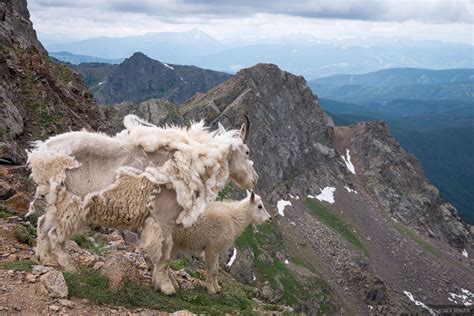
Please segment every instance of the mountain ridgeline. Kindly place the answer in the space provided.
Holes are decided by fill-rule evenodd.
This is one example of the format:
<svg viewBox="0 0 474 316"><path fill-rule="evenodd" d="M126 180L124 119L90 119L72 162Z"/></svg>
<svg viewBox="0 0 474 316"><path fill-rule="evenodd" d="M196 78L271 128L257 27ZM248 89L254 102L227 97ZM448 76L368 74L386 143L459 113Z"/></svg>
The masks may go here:
<svg viewBox="0 0 474 316"><path fill-rule="evenodd" d="M131 57L124 60L121 64L115 65L96 63L84 63L71 67L83 75L97 101L104 104L115 104L123 102L141 102L153 98L162 98L178 104L183 102L198 92L206 92L211 88L231 77L230 74L204 69L193 66L188 66L169 64L154 60L141 53L136 52Z"/></svg>
<svg viewBox="0 0 474 316"><path fill-rule="evenodd" d="M181 64L190 64L205 68L234 73L240 69L264 62L277 64L283 69L304 76L309 80L340 73L354 73L359 74L386 68L408 67L442 69L447 68L474 68L473 46L468 44L436 41L407 40L394 38L387 40L375 39L332 40L317 38L306 34L295 35L295 34L272 38L232 38L220 41L199 30L193 30L182 32L173 32L151 33L139 36L132 36L120 38L100 37L72 43L45 43L49 52L57 52L64 51L80 55L87 55L111 59L124 58L139 50L154 59Z"/></svg>
<svg viewBox="0 0 474 316"><path fill-rule="evenodd" d="M455 206L466 221L474 224L474 181L474 170L468 166L474 164L474 145L471 139L474 132L474 69L427 70L423 69L388 69L372 73L357 75L340 75L323 78L310 82L313 91L319 95L322 107L332 115L337 125L349 125L356 122L378 120L382 119L387 122L391 132L407 151L414 154L421 162L428 177L440 190L443 196Z"/></svg>

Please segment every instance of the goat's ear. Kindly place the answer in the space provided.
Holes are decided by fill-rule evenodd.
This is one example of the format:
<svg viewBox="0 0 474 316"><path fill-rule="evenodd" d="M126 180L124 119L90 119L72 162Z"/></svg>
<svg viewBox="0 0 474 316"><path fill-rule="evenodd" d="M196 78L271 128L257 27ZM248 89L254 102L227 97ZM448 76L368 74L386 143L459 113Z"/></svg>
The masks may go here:
<svg viewBox="0 0 474 316"><path fill-rule="evenodd" d="M222 122L218 122L219 133L225 133L226 131L224 127L221 123Z"/></svg>
<svg viewBox="0 0 474 316"><path fill-rule="evenodd" d="M250 201L252 203L254 203L255 199L255 195L253 191L251 192Z"/></svg>
<svg viewBox="0 0 474 316"><path fill-rule="evenodd" d="M247 196L247 198L249 198L251 194L251 191L250 190L246 190Z"/></svg>

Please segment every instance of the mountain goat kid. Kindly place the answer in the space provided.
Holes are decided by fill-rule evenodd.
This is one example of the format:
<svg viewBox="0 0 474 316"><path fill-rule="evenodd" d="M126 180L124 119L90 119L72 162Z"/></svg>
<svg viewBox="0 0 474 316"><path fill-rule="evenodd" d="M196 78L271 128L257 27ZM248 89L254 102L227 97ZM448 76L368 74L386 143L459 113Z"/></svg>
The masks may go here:
<svg viewBox="0 0 474 316"><path fill-rule="evenodd" d="M172 258L178 253L200 252L205 251L205 260L207 267L207 274L206 285L209 293L212 294L221 291L217 281L219 253L230 248L248 225L252 223L257 224L262 224L271 220L271 216L265 208L260 197L252 192L248 192L246 198L240 201L211 202L196 222L191 227L187 228L180 226L175 227L172 234L173 240L173 245L171 256ZM177 282L173 282L176 287Z"/></svg>

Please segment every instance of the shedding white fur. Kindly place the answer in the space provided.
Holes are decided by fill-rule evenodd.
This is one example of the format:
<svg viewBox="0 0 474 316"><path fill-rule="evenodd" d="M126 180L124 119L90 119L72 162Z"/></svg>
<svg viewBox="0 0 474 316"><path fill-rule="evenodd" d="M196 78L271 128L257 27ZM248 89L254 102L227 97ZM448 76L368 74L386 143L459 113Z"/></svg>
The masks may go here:
<svg viewBox="0 0 474 316"><path fill-rule="evenodd" d="M32 170L31 176L38 185L36 197L46 196L47 211L38 221L38 240L36 252L41 262L48 263L54 259L65 269L73 269L63 245L69 236L87 224L96 224L117 228L135 228L142 231L142 250L153 252L143 254L154 262L163 255L165 263L160 263L153 278L156 287L167 293L175 292L168 278L164 275L171 250L171 226L178 224L190 227L231 177L242 188L252 188L258 177L247 156L248 148L244 143L239 130L226 130L210 131L202 122L193 124L188 128L172 126L160 128L132 115L124 118L126 129L113 137L104 134L83 131L60 134L42 142L36 142L34 149L28 154L28 164ZM160 286L162 278L166 285ZM157 207L166 211L157 211Z"/></svg>

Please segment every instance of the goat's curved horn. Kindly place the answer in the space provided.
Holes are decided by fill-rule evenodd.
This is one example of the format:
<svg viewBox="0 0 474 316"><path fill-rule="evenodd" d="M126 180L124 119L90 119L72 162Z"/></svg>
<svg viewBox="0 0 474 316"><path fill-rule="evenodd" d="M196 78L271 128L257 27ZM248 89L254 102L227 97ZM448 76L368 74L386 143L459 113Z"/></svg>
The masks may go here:
<svg viewBox="0 0 474 316"><path fill-rule="evenodd" d="M232 125L233 127L233 121L225 114L221 114L217 116L210 124L212 126L213 126L218 123L221 122L222 124L221 120L223 117L227 119L229 122L231 127Z"/></svg>
<svg viewBox="0 0 474 316"><path fill-rule="evenodd" d="M249 134L250 122L248 116L244 114L243 116L244 116L246 122L243 124L245 124L245 128L244 128L242 137L243 139L243 143L247 143L248 138Z"/></svg>

